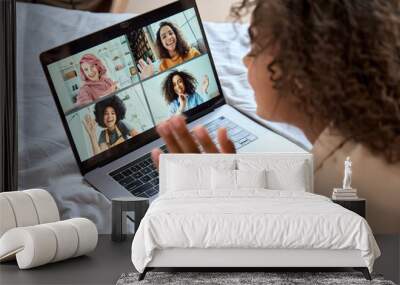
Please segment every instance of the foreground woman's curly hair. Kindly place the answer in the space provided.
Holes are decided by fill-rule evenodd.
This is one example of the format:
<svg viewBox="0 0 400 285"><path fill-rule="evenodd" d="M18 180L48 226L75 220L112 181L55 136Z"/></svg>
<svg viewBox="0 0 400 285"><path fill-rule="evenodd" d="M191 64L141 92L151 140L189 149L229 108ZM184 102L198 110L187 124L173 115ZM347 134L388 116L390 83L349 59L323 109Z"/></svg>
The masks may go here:
<svg viewBox="0 0 400 285"><path fill-rule="evenodd" d="M273 62L267 67L273 74L272 79L280 96L290 96L301 111L306 113L312 119L328 123L344 137L364 145L375 154L382 155L390 163L400 162L400 20L399 1L395 0L243 0L232 7L232 14L238 19L253 10L249 33L252 46L251 54L255 55L274 46L276 52Z"/></svg>

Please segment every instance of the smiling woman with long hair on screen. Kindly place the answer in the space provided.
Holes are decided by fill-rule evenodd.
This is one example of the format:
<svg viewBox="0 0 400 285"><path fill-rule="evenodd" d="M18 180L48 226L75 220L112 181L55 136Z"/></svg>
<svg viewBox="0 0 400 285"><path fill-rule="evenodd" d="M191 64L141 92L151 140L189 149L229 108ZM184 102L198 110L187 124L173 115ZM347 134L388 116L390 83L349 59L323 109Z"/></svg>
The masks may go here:
<svg viewBox="0 0 400 285"><path fill-rule="evenodd" d="M161 72L180 64L197 56L201 53L195 48L190 46L184 38L181 32L177 26L173 23L168 21L162 21L156 35L156 44L160 59L159 69ZM138 67L140 71L141 78L146 78L154 74L154 70L153 65L150 59L146 62L140 58Z"/></svg>
<svg viewBox="0 0 400 285"><path fill-rule="evenodd" d="M190 47L189 45L183 37L180 31L172 22L165 21L160 23L160 27L157 33L157 46L161 60L160 67L160 71L163 71L173 67L178 64L182 63L196 56L200 55L199 51L193 47Z"/></svg>

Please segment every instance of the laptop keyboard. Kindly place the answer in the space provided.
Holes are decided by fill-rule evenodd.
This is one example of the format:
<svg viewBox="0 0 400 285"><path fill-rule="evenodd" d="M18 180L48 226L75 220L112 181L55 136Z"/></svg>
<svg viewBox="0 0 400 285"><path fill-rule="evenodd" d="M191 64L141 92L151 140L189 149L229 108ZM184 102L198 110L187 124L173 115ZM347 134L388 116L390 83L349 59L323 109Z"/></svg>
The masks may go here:
<svg viewBox="0 0 400 285"><path fill-rule="evenodd" d="M159 180L158 173L151 159L150 153L147 154L124 166L110 173L109 175L135 196L148 198L153 196L159 192ZM228 135L234 144L236 149L237 150L253 141L257 139L257 137L249 132L243 129L233 122L222 116L205 125L213 141L219 146L216 139L218 127L219 128L223 127L227 129ZM164 144L160 149L167 153L167 148Z"/></svg>
<svg viewBox="0 0 400 285"><path fill-rule="evenodd" d="M222 116L204 125L207 129L211 138L215 144L219 147L217 139L217 130L220 128L227 128L228 136L234 144L236 150L237 150L253 141L257 139L257 137L249 132L243 129L233 122Z"/></svg>

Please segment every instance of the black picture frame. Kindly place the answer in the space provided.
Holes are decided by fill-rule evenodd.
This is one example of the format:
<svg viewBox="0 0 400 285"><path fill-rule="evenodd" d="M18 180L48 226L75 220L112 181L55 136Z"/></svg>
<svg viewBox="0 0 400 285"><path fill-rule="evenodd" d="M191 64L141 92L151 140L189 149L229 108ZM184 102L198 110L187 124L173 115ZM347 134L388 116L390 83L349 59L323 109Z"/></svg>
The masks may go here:
<svg viewBox="0 0 400 285"><path fill-rule="evenodd" d="M18 187L18 154L17 109L16 86L16 5L15 0L2 0L0 3L0 13L1 17L0 32L0 64L1 68L0 77L0 192L7 191L16 191Z"/></svg>

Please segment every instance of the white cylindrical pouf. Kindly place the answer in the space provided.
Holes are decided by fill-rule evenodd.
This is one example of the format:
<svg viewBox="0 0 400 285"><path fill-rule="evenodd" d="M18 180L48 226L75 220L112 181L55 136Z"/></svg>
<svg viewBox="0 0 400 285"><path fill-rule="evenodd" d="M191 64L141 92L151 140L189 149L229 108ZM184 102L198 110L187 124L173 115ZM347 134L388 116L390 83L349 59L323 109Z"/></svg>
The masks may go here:
<svg viewBox="0 0 400 285"><path fill-rule="evenodd" d="M14 214L17 227L22 227L36 225L39 223L38 216L34 205L32 200L29 195L21 191L17 191L13 192L4 192L0 194L9 201Z"/></svg>
<svg viewBox="0 0 400 285"><path fill-rule="evenodd" d="M0 194L0 237L6 232L10 229L14 228L18 225L16 225L16 221L14 213L10 203L7 198L6 198Z"/></svg>
<svg viewBox="0 0 400 285"><path fill-rule="evenodd" d="M0 237L8 230L16 227L29 226L58 221L60 218L57 206L51 194L45 190L41 189L28 189L30 190L7 192L0 193Z"/></svg>
<svg viewBox="0 0 400 285"><path fill-rule="evenodd" d="M30 189L24 191L4 192L0 194L0 262L14 259L16 258L20 269L26 269L42 265L48 263L79 256L87 253L95 249L98 239L98 233L95 224L89 220L84 218L76 218L59 222L59 214L57 206L52 196L47 191L40 189Z"/></svg>
<svg viewBox="0 0 400 285"><path fill-rule="evenodd" d="M71 224L76 230L78 234L79 242L78 248L74 256L74 257L85 254L95 249L97 244L98 238L98 234L97 229L94 223L88 219L82 218L74 218L64 221Z"/></svg>
<svg viewBox="0 0 400 285"><path fill-rule="evenodd" d="M42 265L51 262L56 253L57 248L56 235L48 228L42 227L40 224L35 226L14 228L5 233L0 240L0 258L4 258L8 256L7 260L14 255L16 256L17 262L20 269L26 269Z"/></svg>
<svg viewBox="0 0 400 285"><path fill-rule="evenodd" d="M71 224L67 221L61 221L47 224L43 224L43 226L48 228L52 230L56 236L57 248L56 254L51 262L55 262L73 257L77 250L79 241L78 234Z"/></svg>
<svg viewBox="0 0 400 285"><path fill-rule="evenodd" d="M0 261L5 261L16 258L20 269L27 269L45 264L83 255L95 249L98 239L98 234L96 226L90 220L83 218L75 218L73 219L26 227L19 227L8 230L0 239Z"/></svg>
<svg viewBox="0 0 400 285"><path fill-rule="evenodd" d="M45 190L41 189L29 189L22 192L29 195L33 202L39 219L39 224L49 223L61 220L60 219L59 212L56 203L50 193Z"/></svg>

